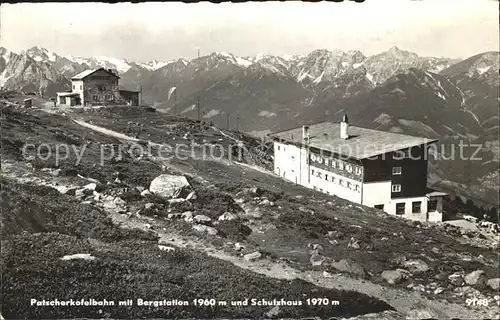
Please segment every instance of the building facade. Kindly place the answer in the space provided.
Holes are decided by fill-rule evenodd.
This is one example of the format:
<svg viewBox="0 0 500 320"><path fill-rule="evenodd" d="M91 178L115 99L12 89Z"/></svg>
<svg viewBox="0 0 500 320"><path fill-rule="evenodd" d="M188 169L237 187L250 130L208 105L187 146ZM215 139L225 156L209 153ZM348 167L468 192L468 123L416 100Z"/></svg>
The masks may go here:
<svg viewBox="0 0 500 320"><path fill-rule="evenodd" d="M65 105L73 105L94 106L127 104L128 105L139 105L139 91L127 90L119 87L119 81L120 77L110 69L100 68L98 69L86 70L76 75L71 79L72 85L70 92L61 92L57 93L57 103Z"/></svg>
<svg viewBox="0 0 500 320"><path fill-rule="evenodd" d="M277 175L298 184L357 203L383 210L388 213L415 220L432 221L442 221L442 199L445 194L427 188L427 173L428 147L438 141L423 138L351 126L350 127L346 115L340 124L325 122L299 128L278 132L270 135L274 142L274 170Z"/></svg>

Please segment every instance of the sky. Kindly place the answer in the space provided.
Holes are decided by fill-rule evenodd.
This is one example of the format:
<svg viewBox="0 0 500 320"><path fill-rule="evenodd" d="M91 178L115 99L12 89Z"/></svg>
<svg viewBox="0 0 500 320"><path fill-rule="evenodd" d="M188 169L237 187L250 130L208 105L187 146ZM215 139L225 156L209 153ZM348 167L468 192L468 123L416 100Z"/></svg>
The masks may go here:
<svg viewBox="0 0 500 320"><path fill-rule="evenodd" d="M499 25L498 2L494 0L367 0L363 3L345 2L305 2L229 3L215 4L204 2L190 4L163 2L109 4L101 3L35 3L1 4L0 9L0 45L12 51L17 52L39 45L62 55L87 56L108 56L140 62L154 59L164 61L180 58L191 59L196 57L199 47L201 55L216 51L232 53L241 56L250 56L258 54L305 54L317 49L361 50L366 56L379 53L394 46L426 56L465 58L486 51L499 51Z"/></svg>

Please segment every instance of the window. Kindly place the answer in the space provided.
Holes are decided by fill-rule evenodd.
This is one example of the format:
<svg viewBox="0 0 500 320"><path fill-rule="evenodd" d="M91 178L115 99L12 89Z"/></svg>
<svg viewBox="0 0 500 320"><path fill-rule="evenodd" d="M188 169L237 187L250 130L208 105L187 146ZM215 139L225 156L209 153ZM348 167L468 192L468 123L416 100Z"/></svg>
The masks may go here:
<svg viewBox="0 0 500 320"><path fill-rule="evenodd" d="M81 86L80 84L80 90L84 89L83 88L82 84Z"/></svg>
<svg viewBox="0 0 500 320"><path fill-rule="evenodd" d="M428 203L428 211L430 212L437 211L437 204L438 204L437 200L430 200Z"/></svg>
<svg viewBox="0 0 500 320"><path fill-rule="evenodd" d="M392 192L401 192L401 185L399 184L396 184L392 185Z"/></svg>
<svg viewBox="0 0 500 320"><path fill-rule="evenodd" d="M96 101L99 100L99 96L98 95L94 95L93 94L92 99Z"/></svg>
<svg viewBox="0 0 500 320"><path fill-rule="evenodd" d="M349 189L351 189L351 184L348 180L346 183L346 187Z"/></svg>
<svg viewBox="0 0 500 320"><path fill-rule="evenodd" d="M401 175L402 173L402 167L393 167L392 170L392 174L395 175Z"/></svg>
<svg viewBox="0 0 500 320"><path fill-rule="evenodd" d="M322 178L322 174L323 173L319 172L317 173L317 177L321 179Z"/></svg>
<svg viewBox="0 0 500 320"><path fill-rule="evenodd" d="M66 97L60 97L60 104L66 104Z"/></svg>
<svg viewBox="0 0 500 320"><path fill-rule="evenodd" d="M75 85L73 83L72 89L75 90Z"/></svg>
<svg viewBox="0 0 500 320"><path fill-rule="evenodd" d="M114 96L111 94L110 94L106 96L108 98L106 99L110 101L114 100Z"/></svg>
<svg viewBox="0 0 500 320"><path fill-rule="evenodd" d="M375 205L374 208L381 210L385 209L384 208L384 204L377 204L379 205Z"/></svg>
<svg viewBox="0 0 500 320"><path fill-rule="evenodd" d="M405 214L405 203L396 203L396 213L397 215L401 215Z"/></svg>
<svg viewBox="0 0 500 320"><path fill-rule="evenodd" d="M344 170L344 164L341 162L340 161L338 167L340 170Z"/></svg>
<svg viewBox="0 0 500 320"><path fill-rule="evenodd" d="M328 180L328 174L325 174L325 180Z"/></svg>
<svg viewBox="0 0 500 320"><path fill-rule="evenodd" d="M344 181L341 179L339 179L339 184L340 186L344 186Z"/></svg>
<svg viewBox="0 0 500 320"><path fill-rule="evenodd" d="M280 150L280 146L278 144L277 148L278 152Z"/></svg>
<svg viewBox="0 0 500 320"><path fill-rule="evenodd" d="M292 161L294 161L295 157L293 156L291 156Z"/></svg>
<svg viewBox="0 0 500 320"><path fill-rule="evenodd" d="M314 175L315 172L314 169L311 169L311 175Z"/></svg>
<svg viewBox="0 0 500 320"><path fill-rule="evenodd" d="M354 184L354 189L356 192L360 192L360 186L356 184L355 186Z"/></svg>
<svg viewBox="0 0 500 320"><path fill-rule="evenodd" d="M336 178L333 176L331 178L331 182L335 183Z"/></svg>
<svg viewBox="0 0 500 320"><path fill-rule="evenodd" d="M412 212L415 213L421 213L421 201L416 201L418 202L412 202Z"/></svg>

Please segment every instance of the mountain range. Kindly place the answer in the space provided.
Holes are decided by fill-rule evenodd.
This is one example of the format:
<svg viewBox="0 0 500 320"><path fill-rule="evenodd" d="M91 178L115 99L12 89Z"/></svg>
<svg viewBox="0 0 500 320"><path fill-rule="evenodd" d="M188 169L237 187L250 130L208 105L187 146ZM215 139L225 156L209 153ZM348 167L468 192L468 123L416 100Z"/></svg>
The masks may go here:
<svg viewBox="0 0 500 320"><path fill-rule="evenodd" d="M44 96L54 96L56 91L68 90L71 76L85 69L100 67L110 68L119 73L122 85L133 88L143 88L143 101L164 111L194 118L198 116L198 100L202 117L224 127L229 119L229 127L259 135L277 130L323 120L338 121L343 113L348 113L352 123L366 127L438 138L444 147L463 141L472 144L481 144L481 161L475 162L460 159L431 162L434 181L447 185L452 189L465 189L480 198L497 199L499 151L498 135L499 131L499 52L485 52L463 60L438 57L423 57L396 47L372 56L365 56L362 52L319 49L304 55L275 56L262 54L255 56L240 57L229 53L217 52L190 60L181 58L170 61L151 61L143 63L108 57L89 57L61 56L37 45L18 54L0 47L0 88L35 92Z"/></svg>

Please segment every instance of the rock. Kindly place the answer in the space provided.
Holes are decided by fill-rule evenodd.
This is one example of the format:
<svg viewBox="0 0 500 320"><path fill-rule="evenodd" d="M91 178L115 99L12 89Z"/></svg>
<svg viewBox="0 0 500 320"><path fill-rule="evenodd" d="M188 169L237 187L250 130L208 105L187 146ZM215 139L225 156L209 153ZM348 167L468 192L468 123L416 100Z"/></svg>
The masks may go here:
<svg viewBox="0 0 500 320"><path fill-rule="evenodd" d="M193 213L190 211L186 211L181 214L181 217L187 222L192 222L193 220Z"/></svg>
<svg viewBox="0 0 500 320"><path fill-rule="evenodd" d="M348 259L343 259L337 262L333 261L331 264L332 267L340 271L364 277L366 276L366 272L362 265L352 260Z"/></svg>
<svg viewBox="0 0 500 320"><path fill-rule="evenodd" d="M154 207L154 203L146 203L144 207L146 210L150 209Z"/></svg>
<svg viewBox="0 0 500 320"><path fill-rule="evenodd" d="M219 216L218 220L221 221L228 221L237 219L238 217L237 215L230 212L225 212L220 216Z"/></svg>
<svg viewBox="0 0 500 320"><path fill-rule="evenodd" d="M167 198L176 198L180 196L182 192L190 187L190 185L186 178L187 177L165 174L163 174L158 176L151 182L149 190L150 192L162 197Z"/></svg>
<svg viewBox="0 0 500 320"><path fill-rule="evenodd" d="M247 261L253 261L261 258L261 256L262 256L260 252L257 251L255 252L244 255L244 259Z"/></svg>
<svg viewBox="0 0 500 320"><path fill-rule="evenodd" d="M355 249L359 249L360 247L358 241L359 240L357 240L352 237L351 238L348 244L348 247Z"/></svg>
<svg viewBox="0 0 500 320"><path fill-rule="evenodd" d="M245 212L245 215L255 219L259 219L262 217L262 213L261 213L259 208L251 205L245 204L244 205L243 203L242 208Z"/></svg>
<svg viewBox="0 0 500 320"><path fill-rule="evenodd" d="M241 243L235 243L234 248L236 251L240 251L245 248L244 247Z"/></svg>
<svg viewBox="0 0 500 320"><path fill-rule="evenodd" d="M479 286L485 286L487 282L487 279L485 275L483 270L477 270L468 274L464 277L465 283L472 286L476 285Z"/></svg>
<svg viewBox="0 0 500 320"><path fill-rule="evenodd" d="M211 222L211 218L205 215L197 215L194 217L194 221L198 223L204 223Z"/></svg>
<svg viewBox="0 0 500 320"><path fill-rule="evenodd" d="M436 288L433 293L436 294L438 294L444 291L444 289L440 287L438 288Z"/></svg>
<svg viewBox="0 0 500 320"><path fill-rule="evenodd" d="M67 255L60 258L62 260L72 260L76 259L91 260L95 260L95 257L90 254L84 253L86 254L79 254Z"/></svg>
<svg viewBox="0 0 500 320"><path fill-rule="evenodd" d="M75 196L76 192L77 189L72 187L62 186L54 186L54 188L62 194L66 194L68 195Z"/></svg>
<svg viewBox="0 0 500 320"><path fill-rule="evenodd" d="M172 252L170 251L175 251L175 248L168 246L162 245L158 245L158 248L163 251Z"/></svg>
<svg viewBox="0 0 500 320"><path fill-rule="evenodd" d="M414 260L403 261L402 266L412 273L419 273L428 271L430 269L428 265L425 261L418 259L412 259Z"/></svg>
<svg viewBox="0 0 500 320"><path fill-rule="evenodd" d="M97 184L95 183L91 183L86 185L82 188L90 190L95 191L97 187Z"/></svg>
<svg viewBox="0 0 500 320"><path fill-rule="evenodd" d="M136 186L136 190L140 192L142 192L146 189L144 187L140 186Z"/></svg>
<svg viewBox="0 0 500 320"><path fill-rule="evenodd" d="M328 237L334 239L342 239L344 237L344 233L343 232L334 230L335 231L328 231Z"/></svg>
<svg viewBox="0 0 500 320"><path fill-rule="evenodd" d="M401 282L407 278L408 277L407 273L404 272L404 270L396 269L398 270L386 270L382 272L381 277L386 281L391 284L396 284Z"/></svg>
<svg viewBox="0 0 500 320"><path fill-rule="evenodd" d="M460 286L464 284L464 280L462 274L456 273L453 274L448 276L448 279L451 284L455 286Z"/></svg>
<svg viewBox="0 0 500 320"><path fill-rule="evenodd" d="M146 196L151 194L151 192L150 191L146 189L147 190L143 190L141 193L141 196L145 197Z"/></svg>
<svg viewBox="0 0 500 320"><path fill-rule="evenodd" d="M259 204L263 206L274 206L274 203L273 202L268 200L269 199L263 199Z"/></svg>
<svg viewBox="0 0 500 320"><path fill-rule="evenodd" d="M487 281L487 286L496 291L498 291L500 287L500 278L492 278Z"/></svg>
<svg viewBox="0 0 500 320"><path fill-rule="evenodd" d="M186 200L195 200L197 197L195 191L192 191L186 198Z"/></svg>
<svg viewBox="0 0 500 320"><path fill-rule="evenodd" d="M333 276L333 275L326 271L323 271L323 277L328 278L332 278Z"/></svg>
<svg viewBox="0 0 500 320"><path fill-rule="evenodd" d="M173 204L182 203L186 202L188 200L181 198L177 198L175 199L170 199L168 200L169 204Z"/></svg>
<svg viewBox="0 0 500 320"><path fill-rule="evenodd" d="M318 251L322 251L323 249L323 247L319 244L313 244L309 243L308 246L310 248L313 250Z"/></svg>
<svg viewBox="0 0 500 320"><path fill-rule="evenodd" d="M79 198L91 195L93 195L93 190L87 189L79 189L75 191L75 196Z"/></svg>
<svg viewBox="0 0 500 320"><path fill-rule="evenodd" d="M324 257L321 255L317 253L315 253L311 255L310 260L312 266L321 266L324 261Z"/></svg>
<svg viewBox="0 0 500 320"><path fill-rule="evenodd" d="M281 312L280 310L280 306L276 305L265 314L265 317L270 318L274 318L278 316Z"/></svg>
<svg viewBox="0 0 500 320"><path fill-rule="evenodd" d="M209 226L199 224L195 224L194 226L193 224L193 229L200 232L204 232L209 234L210 235L215 235L218 233L217 229L214 228Z"/></svg>
<svg viewBox="0 0 500 320"><path fill-rule="evenodd" d="M237 198L236 200L235 198L235 203L237 204L241 204L245 203L245 199L241 198Z"/></svg>

